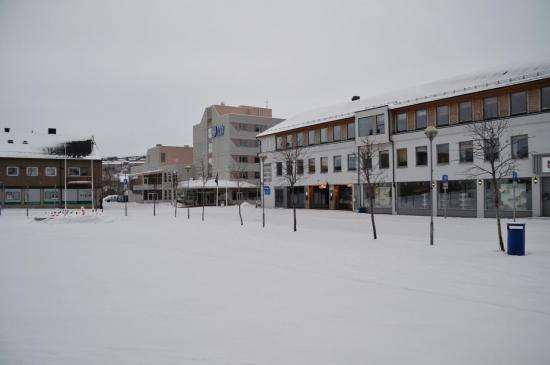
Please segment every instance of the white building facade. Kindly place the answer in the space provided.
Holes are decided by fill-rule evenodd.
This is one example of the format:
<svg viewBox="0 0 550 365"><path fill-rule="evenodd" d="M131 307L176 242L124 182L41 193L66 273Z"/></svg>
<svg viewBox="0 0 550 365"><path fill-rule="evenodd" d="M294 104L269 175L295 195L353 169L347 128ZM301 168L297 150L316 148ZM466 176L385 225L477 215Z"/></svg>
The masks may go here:
<svg viewBox="0 0 550 365"><path fill-rule="evenodd" d="M490 175L473 176L469 170L473 165L488 166L476 158L472 150L472 135L468 128L472 124L492 120L507 120L509 127L500 144L510 144L510 152L518 178L515 188L516 216L550 216L550 77L550 65L538 65L470 75L425 85L398 93L365 100L359 100L300 114L260 134L261 154L264 158L263 175L266 207L290 207L290 190L284 178L282 153L288 145L300 145L302 162L297 163L298 181L293 192L297 207L324 209L353 209L368 207L364 176L358 172L357 152L368 140L376 148L372 164L378 179L374 192L375 211L379 213L426 215L430 214L466 217L490 217L495 215ZM512 176L506 176L498 182L501 194L501 205L505 216L511 216L514 202ZM426 126L435 126L438 131L431 150L433 162L434 190L430 185L430 143L424 133ZM444 189L443 174L448 176L448 186Z"/></svg>

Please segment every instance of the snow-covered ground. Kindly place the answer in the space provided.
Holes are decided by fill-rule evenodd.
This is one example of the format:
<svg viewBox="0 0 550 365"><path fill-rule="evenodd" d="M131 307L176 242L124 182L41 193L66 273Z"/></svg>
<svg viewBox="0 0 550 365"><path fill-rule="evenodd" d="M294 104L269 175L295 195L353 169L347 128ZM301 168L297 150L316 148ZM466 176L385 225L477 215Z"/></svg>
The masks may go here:
<svg viewBox="0 0 550 365"><path fill-rule="evenodd" d="M380 239L372 241L368 216L338 211L298 211L298 233L291 232L291 210L266 210L267 228L261 229L261 209L243 208L245 226L240 226L236 207L206 208L206 222L200 221L200 209L193 209L189 221L185 209L178 209L178 218L173 218L173 208L162 204L153 218L151 205L129 205L129 217L124 217L123 203L108 204L101 218L80 223L76 218L66 225L35 221L25 216L25 210L4 210L0 220L0 364L299 364L550 364L550 219L527 219L527 256L513 257L498 252L494 220L436 218L435 247L428 246L429 217L377 215Z"/></svg>

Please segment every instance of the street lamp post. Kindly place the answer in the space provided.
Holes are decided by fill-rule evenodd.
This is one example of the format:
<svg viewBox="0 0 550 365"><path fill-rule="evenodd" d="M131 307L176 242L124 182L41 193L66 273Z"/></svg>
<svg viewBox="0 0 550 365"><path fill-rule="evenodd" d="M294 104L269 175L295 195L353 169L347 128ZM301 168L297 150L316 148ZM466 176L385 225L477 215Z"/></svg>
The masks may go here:
<svg viewBox="0 0 550 365"><path fill-rule="evenodd" d="M191 169L191 167L190 165L186 165L185 168L187 175L187 190L185 196L185 197L187 200L188 209L187 211L188 215L188 219L190 219L190 212L189 199L188 195L189 193L190 181L189 183L190 177L189 173Z"/></svg>
<svg viewBox="0 0 550 365"><path fill-rule="evenodd" d="M176 195L177 191L177 171L173 171L172 181L173 185L173 190L172 197L174 201L174 206L175 208L174 213L174 217L177 217L177 199Z"/></svg>
<svg viewBox="0 0 550 365"><path fill-rule="evenodd" d="M438 132L437 128L433 126L428 126L424 132L426 136L430 142L430 186L431 202L432 202L431 206L430 233L430 245L433 246L434 242L434 235L433 214L434 206L433 191L434 187L433 178L433 158L432 160L433 151L432 147L433 143L433 139L437 136Z"/></svg>
<svg viewBox="0 0 550 365"><path fill-rule="evenodd" d="M261 168L261 182L262 188L261 186L262 200L262 227L265 228L265 189L264 191L265 184L265 180L264 171L265 161L267 157L266 155L262 155L261 158L261 163L262 161Z"/></svg>

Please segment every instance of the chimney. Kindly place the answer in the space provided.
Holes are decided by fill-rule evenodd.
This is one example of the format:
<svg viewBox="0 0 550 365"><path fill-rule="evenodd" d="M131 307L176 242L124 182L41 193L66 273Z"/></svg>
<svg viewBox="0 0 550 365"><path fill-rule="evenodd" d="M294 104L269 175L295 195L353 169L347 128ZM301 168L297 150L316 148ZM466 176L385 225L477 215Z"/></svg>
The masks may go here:
<svg viewBox="0 0 550 365"><path fill-rule="evenodd" d="M55 135L56 133L56 128L48 128L48 134L51 135Z"/></svg>
<svg viewBox="0 0 550 365"><path fill-rule="evenodd" d="M354 96L353 96L351 100L353 101L360 100L360 96L356 96L358 95Z"/></svg>
<svg viewBox="0 0 550 365"><path fill-rule="evenodd" d="M9 133L10 132L10 128L9 127L5 127L7 128L4 128L5 133Z"/></svg>

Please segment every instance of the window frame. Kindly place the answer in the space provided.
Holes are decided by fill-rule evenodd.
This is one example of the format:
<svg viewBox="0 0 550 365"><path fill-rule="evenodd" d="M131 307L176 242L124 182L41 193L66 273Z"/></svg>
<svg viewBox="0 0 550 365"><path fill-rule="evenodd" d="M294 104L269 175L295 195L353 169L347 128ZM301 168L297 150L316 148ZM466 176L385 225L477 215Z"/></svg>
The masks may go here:
<svg viewBox="0 0 550 365"><path fill-rule="evenodd" d="M80 167L75 167L69 166L67 170L67 176L70 177L80 177L81 175L81 171ZM72 174L71 173L71 169L78 169L78 175Z"/></svg>
<svg viewBox="0 0 550 365"><path fill-rule="evenodd" d="M320 157L320 173L328 173L328 157ZM323 161L325 161L326 162L325 167L325 169L323 169ZM324 170L326 171L323 171Z"/></svg>
<svg viewBox="0 0 550 365"><path fill-rule="evenodd" d="M303 159L300 159L296 160L296 171L297 175L303 175L304 173L304 161Z"/></svg>
<svg viewBox="0 0 550 365"><path fill-rule="evenodd" d="M511 154L511 158L515 160L524 160L529 158L528 138L529 140L528 134L523 134L519 135L515 135L510 137L511 138L510 142ZM516 153L514 153L514 139L515 139L519 140L520 138L525 140L526 142L527 148L526 155L521 157L517 157L517 150L516 148Z"/></svg>
<svg viewBox="0 0 550 365"><path fill-rule="evenodd" d="M320 137L320 144L323 144L328 143L328 127L324 127L319 129ZM325 139L323 142L323 130L325 133Z"/></svg>
<svg viewBox="0 0 550 365"><path fill-rule="evenodd" d="M436 144L436 161L437 165L449 165L450 161L450 147L449 143L442 143L440 144ZM446 146L447 150L446 153L447 157L447 161L445 162L441 162L439 158L440 154L439 149L440 146Z"/></svg>
<svg viewBox="0 0 550 365"><path fill-rule="evenodd" d="M333 135L332 141L334 142L337 142L342 140L342 134L341 127L340 125L336 125L332 127ZM339 135L337 139L336 137L336 131L338 128L338 133Z"/></svg>
<svg viewBox="0 0 550 365"><path fill-rule="evenodd" d="M484 120L488 120L497 119L498 117L499 111L499 107L498 96L489 96L483 98L483 118ZM487 107L486 102L490 99L495 99L496 101L496 115L491 117L487 117Z"/></svg>
<svg viewBox="0 0 550 365"><path fill-rule="evenodd" d="M282 176L283 167L283 163L281 162L276 162L276 176Z"/></svg>
<svg viewBox="0 0 550 365"><path fill-rule="evenodd" d="M341 155L334 155L333 158L333 172L337 173L342 172L342 160ZM338 159L339 163L337 164L336 162ZM337 170L337 166L339 167Z"/></svg>
<svg viewBox="0 0 550 365"><path fill-rule="evenodd" d="M6 176L9 177L17 177L19 176L20 170L18 166L6 166ZM9 169L16 169L16 174L11 174L9 173Z"/></svg>
<svg viewBox="0 0 550 365"><path fill-rule="evenodd" d="M428 166L429 159L428 146L426 145L422 145L420 146L415 146L415 166L419 167L420 166ZM425 149L426 158L425 160L425 164L419 164L419 160L418 157L419 149Z"/></svg>
<svg viewBox="0 0 550 365"><path fill-rule="evenodd" d="M355 135L355 122L352 122L347 124L347 140L355 140L356 136ZM350 133L350 126L351 126L353 130L352 132L354 133Z"/></svg>
<svg viewBox="0 0 550 365"><path fill-rule="evenodd" d="M415 111L415 129L418 130L422 130L426 128L427 128L428 122L428 113L426 108L422 108L424 109L419 109ZM418 126L418 120L419 120L418 116L419 112L421 112L423 111L425 115L425 126L421 127Z"/></svg>
<svg viewBox="0 0 550 365"><path fill-rule="evenodd" d="M312 174L316 173L316 159L314 158L309 158L308 161L308 174ZM310 163L313 161L313 164Z"/></svg>
<svg viewBox="0 0 550 365"><path fill-rule="evenodd" d="M378 152L378 168L381 169L389 169L390 167L390 161L389 154L389 150L383 150ZM382 155L384 155L386 156L385 161L387 161L387 165L383 165L382 163L383 159L382 160Z"/></svg>
<svg viewBox="0 0 550 365"><path fill-rule="evenodd" d="M517 91L519 92L514 92L510 93L509 98L509 104L510 115L512 116L516 116L523 115L528 113L528 96L527 91ZM525 98L524 106L524 110L520 112L513 112L513 95L523 94Z"/></svg>
<svg viewBox="0 0 550 365"><path fill-rule="evenodd" d="M308 131L308 145L315 145L316 143L316 130L314 129ZM313 134L313 138L311 138L312 136Z"/></svg>
<svg viewBox="0 0 550 365"><path fill-rule="evenodd" d="M396 115L396 133L405 132L408 130L408 116L406 112L402 112L397 114ZM404 115L405 128L404 129L400 129L399 126L399 117L401 116Z"/></svg>
<svg viewBox="0 0 550 365"><path fill-rule="evenodd" d="M408 148L398 148L400 149L396 149L397 167L398 168L407 168L408 166ZM400 151L405 151L405 157L404 164L401 164L400 157Z"/></svg>
<svg viewBox="0 0 550 365"><path fill-rule="evenodd" d="M541 112L543 112L550 111L550 86L545 86L547 87L541 87L540 90L540 104ZM544 104L544 100L543 96L544 94L544 90L547 90L548 100L545 101L547 101L547 105L545 108Z"/></svg>
<svg viewBox="0 0 550 365"><path fill-rule="evenodd" d="M445 104L446 105L440 105L436 107L436 127L440 127L449 126L450 124L450 109L449 105ZM441 111L444 107L446 110L446 121L445 123L441 123L440 120L440 109Z"/></svg>
<svg viewBox="0 0 550 365"><path fill-rule="evenodd" d="M30 166L26 167L26 176L29 177L38 177L39 175L39 168L35 166ZM36 170L36 175L29 174L29 172L32 168L35 172Z"/></svg>
<svg viewBox="0 0 550 365"><path fill-rule="evenodd" d="M45 167L45 176L48 177L56 177L57 175L57 167L53 166L47 166L49 167ZM53 169L54 173L55 174L48 174L48 169Z"/></svg>
<svg viewBox="0 0 550 365"><path fill-rule="evenodd" d="M473 102L471 101L466 101L458 103L458 119L459 123L468 123L473 121ZM462 108L460 107L464 104L469 104L469 119L464 119L462 118L463 116L461 112Z"/></svg>
<svg viewBox="0 0 550 365"><path fill-rule="evenodd" d="M470 141L460 141L459 144L459 163L474 163L474 159L473 140L468 140ZM471 161L469 161L465 159L463 161L463 150L464 152L464 153L469 150L471 151ZM468 150L461 148L467 144L471 145L466 149Z"/></svg>
<svg viewBox="0 0 550 365"><path fill-rule="evenodd" d="M357 171L357 155L356 153L352 153L347 155L347 170L350 171ZM355 160L354 166L352 169L350 166L350 159L352 156Z"/></svg>

